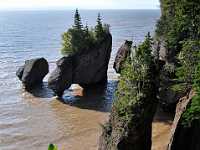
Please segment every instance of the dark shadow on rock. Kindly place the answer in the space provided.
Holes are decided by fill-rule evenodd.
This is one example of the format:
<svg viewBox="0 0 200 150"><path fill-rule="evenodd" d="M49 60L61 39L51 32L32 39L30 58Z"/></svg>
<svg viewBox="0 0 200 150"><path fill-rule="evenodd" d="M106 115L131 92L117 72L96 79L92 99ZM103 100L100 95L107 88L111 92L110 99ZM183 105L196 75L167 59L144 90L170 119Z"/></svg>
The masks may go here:
<svg viewBox="0 0 200 150"><path fill-rule="evenodd" d="M117 81L107 81L109 82L105 85L99 85L93 86L84 90L83 91L81 96L74 96L72 95L72 91L69 91L67 90L64 95L63 98L59 98L57 99L68 105L76 107L83 109L87 109L92 110L103 112L110 112L112 105L114 94L115 90L117 86Z"/></svg>
<svg viewBox="0 0 200 150"><path fill-rule="evenodd" d="M157 111L154 117L154 122L163 122L163 123L171 125L173 121L174 117L174 114L172 113L163 111L162 107L159 105L158 106Z"/></svg>
<svg viewBox="0 0 200 150"><path fill-rule="evenodd" d="M50 89L48 87L48 83L46 82L43 83L38 85L33 88L35 89L27 89L25 90L33 95L33 96L41 98L52 98L54 96L54 92Z"/></svg>

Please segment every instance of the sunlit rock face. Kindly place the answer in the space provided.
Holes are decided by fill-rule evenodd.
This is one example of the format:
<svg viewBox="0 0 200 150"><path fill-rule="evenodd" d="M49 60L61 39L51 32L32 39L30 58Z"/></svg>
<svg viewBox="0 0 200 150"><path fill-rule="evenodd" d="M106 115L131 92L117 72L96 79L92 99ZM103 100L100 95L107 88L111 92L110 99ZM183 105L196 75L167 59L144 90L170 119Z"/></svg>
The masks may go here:
<svg viewBox="0 0 200 150"><path fill-rule="evenodd" d="M194 91L191 90L185 97L181 98L178 104L177 103L176 113L172 127L171 134L171 138L170 142L168 146L168 150L199 150L200 148L200 122L199 120L195 120L188 126L183 125L182 121L184 112L186 111L188 107L191 103L192 99L193 98L195 94Z"/></svg>

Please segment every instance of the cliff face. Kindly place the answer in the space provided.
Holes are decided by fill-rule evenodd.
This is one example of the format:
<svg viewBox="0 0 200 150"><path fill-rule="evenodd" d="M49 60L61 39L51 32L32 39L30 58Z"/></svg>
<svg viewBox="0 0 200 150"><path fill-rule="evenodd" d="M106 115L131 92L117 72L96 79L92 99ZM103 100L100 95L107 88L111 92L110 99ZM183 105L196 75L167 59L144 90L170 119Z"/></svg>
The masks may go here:
<svg viewBox="0 0 200 150"><path fill-rule="evenodd" d="M126 58L125 63L122 61L121 67L118 67L120 63L116 63L115 68L121 68L120 70L121 76L115 98L109 122L103 127L103 133L100 139L100 146L99 150L151 150L151 127L152 121L156 108L157 97L159 98L159 102L165 110L174 113L175 117L172 129L171 138L168 149L171 150L177 150L181 149L186 150L195 150L200 149L200 139L199 135L200 131L199 125L200 119L200 62L199 64L200 56L200 5L199 0L160 0L161 4L161 9L162 15L157 24L156 34L153 43L147 38L142 45L135 49L134 56L131 52L131 56ZM129 47L122 46L118 53L126 54L124 49ZM150 57L149 49L154 49L154 58ZM176 107L177 102L178 103L177 110ZM153 44L154 48L150 47ZM156 62L157 66L156 67L154 62Z"/></svg>
<svg viewBox="0 0 200 150"><path fill-rule="evenodd" d="M185 95L192 85L193 76L198 60L197 52L199 51L200 27L199 29L200 19L200 6L198 0L189 1L191 0L160 0L161 6L161 10L162 14L157 24L155 39L156 47L159 47L159 54L160 60L164 61L164 65L161 69L161 84L159 96L160 96L160 102L168 112L169 111L175 112L175 108L177 103L181 97Z"/></svg>
<svg viewBox="0 0 200 150"><path fill-rule="evenodd" d="M100 140L100 145L99 150L151 150L151 146L152 126L153 117L155 113L157 104L155 100L156 98L156 92L154 91L150 91L149 95L145 95L148 97L144 97L140 99L138 103L133 105L131 109L131 116L128 117L128 122L126 119L126 121L121 118L118 113L118 109L114 106L111 113L110 121L105 125L103 133Z"/></svg>
<svg viewBox="0 0 200 150"><path fill-rule="evenodd" d="M190 104L191 106L192 98L193 98L195 94L194 91L190 91L186 96L180 99L180 101L177 106L176 113L173 124L171 132L171 138L170 142L168 146L168 150L180 150L178 149L185 150L199 150L200 146L200 133L199 135L200 129L200 120L193 120L188 127L188 124L187 126L183 124L183 117L184 113L189 107Z"/></svg>
<svg viewBox="0 0 200 150"><path fill-rule="evenodd" d="M163 104L163 102L169 111L170 102L174 102L173 106L172 113L177 103L174 120L172 128L171 139L169 145L168 150L195 150L200 149L200 137L198 133L200 132L199 124L200 120L200 84L199 69L200 65L199 61L200 47L200 30L199 26L200 22L200 4L198 0L161 0L161 5L162 15L157 25L156 35L156 39L161 46L160 51L161 56L164 49L165 55L163 60L165 64L164 65L161 71L160 84L161 85L159 94L160 98L160 103Z"/></svg>
<svg viewBox="0 0 200 150"><path fill-rule="evenodd" d="M121 72L123 68L123 64L126 59L130 54L132 45L133 42L131 41L125 41L125 42L119 49L116 56L113 68L114 68L117 73L121 73Z"/></svg>
<svg viewBox="0 0 200 150"><path fill-rule="evenodd" d="M116 93L115 99L109 121L103 128L103 133L100 139L100 143L99 150L151 150L151 134L152 122L154 114L156 110L157 102L157 96L156 98L157 91L156 76L153 75L157 74L156 67L151 55L151 39L148 35L144 43L134 50L130 46L126 46L127 42L119 49L118 55L120 55L123 51L127 52L127 56L121 65L123 66L121 72L121 76ZM116 59L117 62L119 59Z"/></svg>

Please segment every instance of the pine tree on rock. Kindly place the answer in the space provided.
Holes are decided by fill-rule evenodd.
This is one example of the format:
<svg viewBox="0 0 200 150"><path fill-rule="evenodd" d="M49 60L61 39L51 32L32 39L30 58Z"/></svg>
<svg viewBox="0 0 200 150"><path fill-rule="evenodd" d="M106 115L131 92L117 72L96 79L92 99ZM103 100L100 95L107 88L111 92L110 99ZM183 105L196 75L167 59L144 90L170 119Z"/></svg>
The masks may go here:
<svg viewBox="0 0 200 150"><path fill-rule="evenodd" d="M99 12L97 19L97 24L95 28L96 35L97 39L101 38L104 32L103 28L102 21L100 13Z"/></svg>
<svg viewBox="0 0 200 150"><path fill-rule="evenodd" d="M61 50L63 55L68 55L76 53L76 52L90 49L101 42L105 37L104 35L110 33L109 29L109 25L107 25L103 27L102 25L100 13L99 15L98 13L97 24L95 27L95 30L89 29L89 28L86 22L86 26L83 26L80 15L78 9L76 9L74 17L74 23L71 29L70 27L62 36L63 41L62 42L62 46L63 46Z"/></svg>
<svg viewBox="0 0 200 150"><path fill-rule="evenodd" d="M76 9L74 17L74 28L78 30L82 30L83 26L82 24L80 15L78 9Z"/></svg>
<svg viewBox="0 0 200 150"><path fill-rule="evenodd" d="M88 35L89 37L89 30L87 22L84 30L87 37Z"/></svg>

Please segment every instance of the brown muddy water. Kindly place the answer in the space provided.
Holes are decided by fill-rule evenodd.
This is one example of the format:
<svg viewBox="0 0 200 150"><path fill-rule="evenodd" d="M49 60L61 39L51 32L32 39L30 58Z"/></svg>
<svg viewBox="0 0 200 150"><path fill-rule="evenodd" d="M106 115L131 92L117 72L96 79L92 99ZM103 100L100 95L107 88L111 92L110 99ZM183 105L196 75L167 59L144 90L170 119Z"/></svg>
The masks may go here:
<svg viewBox="0 0 200 150"><path fill-rule="evenodd" d="M107 86L104 87L100 86L95 87L86 91L77 85L73 85L70 89L65 92L62 101L53 96L53 92L47 88L47 83L45 82L43 86L34 90L29 93L22 89L19 91L21 96L20 99L20 103L16 104L4 105L1 109L1 116L2 118L0 124L0 150L46 150L49 144L52 143L57 144L60 150L93 150L97 149L98 141L101 131L101 125L107 120L112 103L113 96L117 82L117 75L114 76L111 70L107 73L111 75L113 80L109 80Z"/></svg>
<svg viewBox="0 0 200 150"><path fill-rule="evenodd" d="M152 127L152 150L167 150L167 147L170 141L170 136L171 128L173 121L173 115L165 112L164 112L159 106L155 115Z"/></svg>
<svg viewBox="0 0 200 150"><path fill-rule="evenodd" d="M99 11L103 17L103 21L111 25L111 30L113 37L113 50L108 73L109 79L107 87L98 87L84 91L76 85L71 90L67 90L63 98L64 102L55 99L51 90L47 89L46 76L43 87L37 89L29 93L23 90L20 82L16 77L15 73L18 67L24 64L24 60L39 57L45 57L50 63L51 70L55 69L55 61L62 57L60 53L61 43L61 34L69 28L73 23L74 11L1 11L0 16L0 150L46 150L50 143L58 144L59 150L97 150L98 140L101 130L100 124L104 123L108 118L112 103L114 93L117 83L117 76L112 68L113 61L117 50L126 39L132 40L136 43L143 41L144 37L149 31L153 33L157 19L160 17L160 10L81 10L80 12L83 20L93 27L96 23L96 18Z"/></svg>

